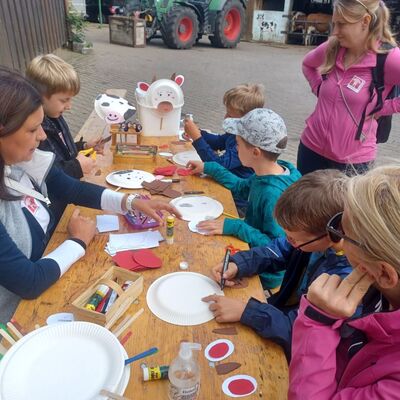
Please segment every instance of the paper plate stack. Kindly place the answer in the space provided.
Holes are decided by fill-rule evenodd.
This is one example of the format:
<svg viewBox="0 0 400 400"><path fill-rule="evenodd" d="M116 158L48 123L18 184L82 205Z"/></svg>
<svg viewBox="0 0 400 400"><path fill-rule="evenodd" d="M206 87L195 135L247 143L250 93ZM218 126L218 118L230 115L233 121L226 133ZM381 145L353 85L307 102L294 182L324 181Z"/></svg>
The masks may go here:
<svg viewBox="0 0 400 400"><path fill-rule="evenodd" d="M99 394L102 388L122 395L129 381L130 375L130 368L124 366L124 361L127 357L125 350L114 335L106 329L98 325L86 322L77 321L47 326L34 331L25 336L9 349L0 364L0 400L72 400L103 400L107 398Z"/></svg>

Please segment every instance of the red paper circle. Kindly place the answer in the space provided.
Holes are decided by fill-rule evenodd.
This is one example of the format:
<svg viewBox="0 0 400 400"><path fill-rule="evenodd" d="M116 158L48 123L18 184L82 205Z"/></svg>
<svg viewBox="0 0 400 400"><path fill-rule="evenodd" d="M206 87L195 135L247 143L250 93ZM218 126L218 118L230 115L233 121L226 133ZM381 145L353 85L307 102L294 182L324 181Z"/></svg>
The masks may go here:
<svg viewBox="0 0 400 400"><path fill-rule="evenodd" d="M133 257L136 262L141 265L150 268L157 268L161 267L162 263L162 260L156 256L149 250L144 249L138 251L134 253Z"/></svg>
<svg viewBox="0 0 400 400"><path fill-rule="evenodd" d="M209 349L209 356L213 358L220 358L224 356L228 353L229 349L229 345L228 344L224 342L221 342L216 344Z"/></svg>
<svg viewBox="0 0 400 400"><path fill-rule="evenodd" d="M246 379L237 379L232 381L228 384L228 388L231 393L237 395L243 395L250 394L255 388L253 384L250 380Z"/></svg>

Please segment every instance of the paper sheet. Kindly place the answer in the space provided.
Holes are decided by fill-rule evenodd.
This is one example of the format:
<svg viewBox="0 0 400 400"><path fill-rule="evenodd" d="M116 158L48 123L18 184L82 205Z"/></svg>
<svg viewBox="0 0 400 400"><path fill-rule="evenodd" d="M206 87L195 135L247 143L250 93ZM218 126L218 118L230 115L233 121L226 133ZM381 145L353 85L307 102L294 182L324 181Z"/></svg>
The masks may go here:
<svg viewBox="0 0 400 400"><path fill-rule="evenodd" d="M97 224L97 228L100 233L104 232L117 231L119 230L119 221L118 216L114 215L97 215L96 218Z"/></svg>

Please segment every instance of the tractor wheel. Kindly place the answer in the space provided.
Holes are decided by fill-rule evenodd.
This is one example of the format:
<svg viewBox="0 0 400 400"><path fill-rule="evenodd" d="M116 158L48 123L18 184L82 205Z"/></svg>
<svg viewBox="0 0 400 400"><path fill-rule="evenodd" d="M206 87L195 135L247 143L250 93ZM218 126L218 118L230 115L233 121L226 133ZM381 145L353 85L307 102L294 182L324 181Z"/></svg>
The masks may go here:
<svg viewBox="0 0 400 400"><path fill-rule="evenodd" d="M198 36L199 26L197 16L194 10L188 7L181 7L177 8L173 8L164 18L161 31L165 44L171 48L178 49L188 49L192 47Z"/></svg>
<svg viewBox="0 0 400 400"><path fill-rule="evenodd" d="M240 40L241 34L244 26L245 16L245 11L242 3L238 0L227 0L221 11L217 14L215 26L214 36L210 36L210 41L213 46L224 48L234 48Z"/></svg>

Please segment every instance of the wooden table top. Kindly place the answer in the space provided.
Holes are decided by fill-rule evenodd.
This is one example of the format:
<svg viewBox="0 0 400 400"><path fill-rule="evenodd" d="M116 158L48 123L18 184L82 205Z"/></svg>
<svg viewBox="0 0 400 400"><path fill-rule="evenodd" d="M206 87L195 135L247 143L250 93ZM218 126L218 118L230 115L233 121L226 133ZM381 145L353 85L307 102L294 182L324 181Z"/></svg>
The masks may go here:
<svg viewBox="0 0 400 400"><path fill-rule="evenodd" d="M287 399L288 373L287 363L282 349L277 345L258 336L249 328L239 323L226 325L219 324L214 320L198 326L177 326L161 321L151 313L146 303L146 292L153 281L167 273L179 271L179 262L183 260L189 262L189 271L198 272L209 276L211 268L223 259L226 245L231 244L236 248L247 249L247 244L235 238L227 236L204 236L193 233L188 229L187 222L176 220L173 245L169 245L164 241L154 251L164 262L160 269L143 271L144 289L138 300L138 304L131 305L128 313L133 314L143 307L145 312L132 324L132 337L124 344L128 355L132 356L154 346L159 348L159 352L148 358L132 364L130 381L125 393L126 397L134 399L167 399L168 381L143 382L140 362L147 362L148 366L161 365L169 365L178 353L179 344L182 340L200 343L204 349L211 341L225 337L233 341L236 349L227 361L235 361L243 364L239 369L227 375L219 376L205 358L203 352L198 355L201 372L201 385L199 399L205 400L226 398L221 389L222 382L228 377L237 373L252 375L257 381L259 389L248 399ZM69 271L55 284L35 300L21 302L15 314L16 320L27 330L33 329L36 324L44 325L48 316L57 312L70 311L70 303L82 292L114 264L111 258L104 250L109 233L97 234L88 248L85 256L71 267ZM203 190L205 194L218 200L224 205L224 211L237 215L235 206L230 192L210 178L188 177L181 177L181 183L173 183L173 188L180 191L189 190ZM139 160L132 165L123 164L111 165L112 158L110 153L104 157L98 156L98 163L101 170L101 176L91 175L85 179L106 186L104 177L112 170L131 168L141 169L152 172L155 166L171 165L163 158L157 155L156 160ZM251 296L263 300L263 293L258 277L254 277L249 280L249 287L242 289L224 289L225 295L247 301ZM74 207L70 205L66 210L49 243L45 253L50 252L67 238L66 226ZM239 334L235 336L217 335L211 331L215 328L235 325ZM143 144L166 144L177 138L155 138L147 137L142 140ZM103 211L81 208L82 214L94 217ZM120 215L120 233L131 231ZM172 147L173 152L189 149L190 144L184 146ZM165 235L165 226L159 230Z"/></svg>

